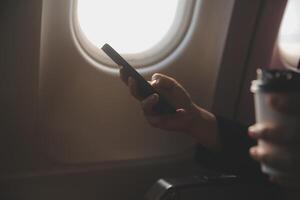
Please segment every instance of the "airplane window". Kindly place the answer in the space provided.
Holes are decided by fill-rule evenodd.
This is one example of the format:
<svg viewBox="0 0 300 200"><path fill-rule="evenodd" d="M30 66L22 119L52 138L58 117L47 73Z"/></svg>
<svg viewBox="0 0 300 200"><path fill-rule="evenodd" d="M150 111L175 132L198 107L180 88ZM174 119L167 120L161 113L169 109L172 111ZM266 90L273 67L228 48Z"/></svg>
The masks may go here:
<svg viewBox="0 0 300 200"><path fill-rule="evenodd" d="M278 45L281 56L281 58L284 64L288 67L295 67L299 64L300 52L300 11L299 13L300 7L300 1L298 0L289 0L287 6L280 29L278 41Z"/></svg>
<svg viewBox="0 0 300 200"><path fill-rule="evenodd" d="M113 66L113 64L98 48L107 42L112 46L126 58L135 66L140 65L150 65L157 62L165 57L178 46L184 35L188 26L187 25L190 19L189 16L193 13L192 11L194 0L181 1L177 0L125 0L77 0L74 7L75 13L74 17L75 25L75 34L81 46L90 56L100 63Z"/></svg>

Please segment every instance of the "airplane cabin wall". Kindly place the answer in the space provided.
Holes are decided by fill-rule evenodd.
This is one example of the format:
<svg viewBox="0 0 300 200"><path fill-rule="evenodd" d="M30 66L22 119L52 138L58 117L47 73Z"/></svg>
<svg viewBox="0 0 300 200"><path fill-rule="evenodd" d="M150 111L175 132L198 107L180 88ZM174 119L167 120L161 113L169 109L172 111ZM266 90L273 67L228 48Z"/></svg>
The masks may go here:
<svg viewBox="0 0 300 200"><path fill-rule="evenodd" d="M39 61L40 39L41 17L41 11L42 1L38 0L28 0L24 1L12 0L0 1L0 22L1 26L0 37L0 90L1 94L0 101L0 130L1 134L0 145L0 177L8 171L12 172L27 169L32 169L38 159L37 151L34 148L35 144L37 112L38 96L38 79Z"/></svg>
<svg viewBox="0 0 300 200"><path fill-rule="evenodd" d="M70 23L70 16L72 15L71 4L77 1L61 0L59 1L44 1L42 23L40 82L40 108L39 117L41 148L49 157L52 161L63 164L110 162L110 161L151 158L174 155L183 152L193 146L192 139L180 133L162 131L151 127L144 118L138 102L131 97L126 87L117 76L105 73L94 66L83 56L72 35L72 27ZM195 102L204 107L210 109L213 101L215 85L217 81L218 71L234 1L223 2L219 0L207 1L198 1L199 11L196 16L195 29L185 50L168 66L155 72L165 73L176 78L189 91ZM149 79L152 73L144 73L145 78Z"/></svg>
<svg viewBox="0 0 300 200"><path fill-rule="evenodd" d="M254 106L253 95L250 91L251 82L256 79L256 69L261 68L267 69L271 67L272 58L277 37L280 26L281 21L286 6L287 0L267 0L261 2L261 5L255 28L254 34L252 38L252 43L249 50L247 61L245 64L245 70L244 72L242 86L239 93L239 101L235 113L236 118L243 122L247 124L251 124L255 122L254 115Z"/></svg>

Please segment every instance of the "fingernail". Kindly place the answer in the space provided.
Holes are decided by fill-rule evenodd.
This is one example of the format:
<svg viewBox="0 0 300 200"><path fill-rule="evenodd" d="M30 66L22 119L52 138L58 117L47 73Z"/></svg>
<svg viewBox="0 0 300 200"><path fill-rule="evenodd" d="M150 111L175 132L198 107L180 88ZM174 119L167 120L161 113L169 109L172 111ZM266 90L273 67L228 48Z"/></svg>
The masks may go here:
<svg viewBox="0 0 300 200"><path fill-rule="evenodd" d="M255 137L256 136L255 127L256 126L252 126L248 128L248 135L251 137Z"/></svg>
<svg viewBox="0 0 300 200"><path fill-rule="evenodd" d="M254 126L250 126L248 129L249 132L255 132L257 128L256 128L255 124Z"/></svg>
<svg viewBox="0 0 300 200"><path fill-rule="evenodd" d="M248 134L250 137L255 138L257 135L257 133L252 131L249 129Z"/></svg>
<svg viewBox="0 0 300 200"><path fill-rule="evenodd" d="M153 73L151 80L153 81L154 80L158 80L159 76L159 75L160 74L156 73L154 75Z"/></svg>
<svg viewBox="0 0 300 200"><path fill-rule="evenodd" d="M258 136L263 129L265 127L261 124L257 124L252 126L251 125L248 129L250 135L250 133L253 134L253 136Z"/></svg>
<svg viewBox="0 0 300 200"><path fill-rule="evenodd" d="M184 109L178 109L175 111L179 114L185 114L186 112L186 110Z"/></svg>
<svg viewBox="0 0 300 200"><path fill-rule="evenodd" d="M250 155L253 157L257 157L257 148L256 147L252 147L251 149L250 147Z"/></svg>
<svg viewBox="0 0 300 200"><path fill-rule="evenodd" d="M153 85L157 85L158 84L158 80L156 79L154 80L152 80L151 84Z"/></svg>

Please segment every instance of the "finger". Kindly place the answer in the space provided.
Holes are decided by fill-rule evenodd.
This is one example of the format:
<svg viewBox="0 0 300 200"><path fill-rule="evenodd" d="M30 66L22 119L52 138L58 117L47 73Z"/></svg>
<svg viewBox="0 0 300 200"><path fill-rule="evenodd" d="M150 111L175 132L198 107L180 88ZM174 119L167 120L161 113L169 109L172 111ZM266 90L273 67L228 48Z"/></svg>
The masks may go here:
<svg viewBox="0 0 300 200"><path fill-rule="evenodd" d="M158 103L159 99L159 95L155 93L156 94L153 94L148 97L141 102L142 109L145 115L153 115L156 113L153 110L154 106Z"/></svg>
<svg viewBox="0 0 300 200"><path fill-rule="evenodd" d="M177 83L174 79L168 76L162 74L156 73L152 76L152 86L154 87L166 89L170 89L174 87Z"/></svg>
<svg viewBox="0 0 300 200"><path fill-rule="evenodd" d="M150 80L152 81L147 81L151 86L155 87L157 80Z"/></svg>
<svg viewBox="0 0 300 200"><path fill-rule="evenodd" d="M275 142L283 142L285 135L280 128L277 127L277 128L273 125L264 123L260 123L249 127L248 132L249 136L255 139L262 139Z"/></svg>
<svg viewBox="0 0 300 200"><path fill-rule="evenodd" d="M119 74L122 81L127 85L128 85L128 79L129 77L127 73L126 72L125 68L121 67L119 71Z"/></svg>
<svg viewBox="0 0 300 200"><path fill-rule="evenodd" d="M298 145L300 141L299 131L296 127L291 127L281 126L269 123L259 123L249 127L248 132L249 136L254 139L262 139L271 142L275 143L280 144Z"/></svg>
<svg viewBox="0 0 300 200"><path fill-rule="evenodd" d="M273 108L278 111L284 113L292 115L300 115L300 95L298 94L289 94L291 95L283 94L273 94L268 97L268 101Z"/></svg>
<svg viewBox="0 0 300 200"><path fill-rule="evenodd" d="M257 161L264 164L269 167L273 169L284 171L285 171L291 170L292 165L291 164L291 160L290 156L286 150L277 146L271 145L261 145L259 146L251 147L249 151L252 158Z"/></svg>
<svg viewBox="0 0 300 200"><path fill-rule="evenodd" d="M135 97L136 99L141 100L143 99L139 94L138 86L136 81L131 77L129 77L128 80L128 85L131 95Z"/></svg>

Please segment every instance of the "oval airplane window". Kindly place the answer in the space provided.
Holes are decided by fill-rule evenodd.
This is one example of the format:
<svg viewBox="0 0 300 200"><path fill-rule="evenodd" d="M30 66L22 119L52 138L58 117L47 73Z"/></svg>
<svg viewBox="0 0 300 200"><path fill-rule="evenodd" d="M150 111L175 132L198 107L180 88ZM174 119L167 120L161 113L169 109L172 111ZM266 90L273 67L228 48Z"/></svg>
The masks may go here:
<svg viewBox="0 0 300 200"><path fill-rule="evenodd" d="M77 40L84 53L98 63L102 67L115 68L114 63L99 49L103 44L108 43L113 47L134 66L145 67L154 65L167 57L170 53L176 49L182 40L189 26L193 12L194 4L194 0L187 0L185 1L175 0L92 0L74 0L73 28Z"/></svg>
<svg viewBox="0 0 300 200"><path fill-rule="evenodd" d="M278 40L278 45L281 59L286 66L291 68L294 69L296 68L299 62L300 54L300 11L299 13L300 7L300 1L298 0L289 0L287 6L283 19L280 30Z"/></svg>

